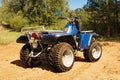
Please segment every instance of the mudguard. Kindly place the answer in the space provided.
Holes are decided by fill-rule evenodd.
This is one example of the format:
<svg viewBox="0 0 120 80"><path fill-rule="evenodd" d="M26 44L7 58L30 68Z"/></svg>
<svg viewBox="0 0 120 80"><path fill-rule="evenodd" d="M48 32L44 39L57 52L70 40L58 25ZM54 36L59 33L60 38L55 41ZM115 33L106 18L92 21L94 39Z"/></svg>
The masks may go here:
<svg viewBox="0 0 120 80"><path fill-rule="evenodd" d="M15 41L18 43L28 43L29 41L27 36L21 35L23 36L21 36Z"/></svg>
<svg viewBox="0 0 120 80"><path fill-rule="evenodd" d="M93 36L98 36L98 34L94 33L88 33L86 34L81 34L79 43L81 43L79 45L81 49L88 49L90 45L91 39Z"/></svg>
<svg viewBox="0 0 120 80"><path fill-rule="evenodd" d="M44 34L41 38L41 43L46 44L55 44L61 42L67 42L68 43L75 48L76 46L75 41L72 35L70 35L66 33L60 33L58 34Z"/></svg>
<svg viewBox="0 0 120 80"><path fill-rule="evenodd" d="M49 34L45 34L41 36L41 43L46 44L55 44L57 39L56 39L55 35Z"/></svg>

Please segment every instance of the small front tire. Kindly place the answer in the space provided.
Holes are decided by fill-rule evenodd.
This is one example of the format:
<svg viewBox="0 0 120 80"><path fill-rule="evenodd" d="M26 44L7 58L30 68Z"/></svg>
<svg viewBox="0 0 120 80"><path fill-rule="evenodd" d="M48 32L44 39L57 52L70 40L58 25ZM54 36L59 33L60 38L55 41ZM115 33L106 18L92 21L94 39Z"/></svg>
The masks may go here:
<svg viewBox="0 0 120 80"><path fill-rule="evenodd" d="M84 52L84 54L85 60L89 62L93 62L97 61L101 58L102 54L102 48L99 42L97 41L93 41L89 47L89 49L85 49Z"/></svg>

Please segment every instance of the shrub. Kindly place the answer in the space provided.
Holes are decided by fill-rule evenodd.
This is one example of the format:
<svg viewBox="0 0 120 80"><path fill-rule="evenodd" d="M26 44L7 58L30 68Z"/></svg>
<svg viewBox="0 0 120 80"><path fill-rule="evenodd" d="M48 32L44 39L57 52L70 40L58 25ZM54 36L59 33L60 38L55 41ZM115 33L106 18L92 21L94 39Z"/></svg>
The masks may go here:
<svg viewBox="0 0 120 80"><path fill-rule="evenodd" d="M24 19L23 16L19 15L17 15L11 19L10 22L10 27L16 31L20 31L21 29L22 28L28 25L28 21L25 17Z"/></svg>

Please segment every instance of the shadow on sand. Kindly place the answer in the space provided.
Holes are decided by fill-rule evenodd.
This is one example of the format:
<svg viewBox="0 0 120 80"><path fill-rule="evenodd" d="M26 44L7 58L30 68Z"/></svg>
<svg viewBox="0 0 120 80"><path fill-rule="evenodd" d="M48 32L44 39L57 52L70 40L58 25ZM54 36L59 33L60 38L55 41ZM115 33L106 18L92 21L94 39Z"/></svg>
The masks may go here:
<svg viewBox="0 0 120 80"><path fill-rule="evenodd" d="M83 58L75 56L75 61L77 61L78 63L78 61L82 62L86 62L87 61Z"/></svg>
<svg viewBox="0 0 120 80"><path fill-rule="evenodd" d="M38 66L30 67L26 65L20 60L15 60L11 62L11 64L21 67L25 69L29 68L33 69L31 68L40 68L44 70L51 71L52 72L59 73L57 72L56 71L56 70L50 66L47 62L41 62L43 63L36 65Z"/></svg>
<svg viewBox="0 0 120 80"><path fill-rule="evenodd" d="M41 68L41 69L53 72L58 73L55 69L56 68L51 67L49 63L45 61L40 64L38 64L38 65L33 67L29 67L26 65L20 60L15 60L10 63L13 64L17 66L21 67L25 69L29 68L33 69L31 68ZM77 61L78 63L78 61L82 62L86 62L84 58L79 57L75 57L75 61Z"/></svg>

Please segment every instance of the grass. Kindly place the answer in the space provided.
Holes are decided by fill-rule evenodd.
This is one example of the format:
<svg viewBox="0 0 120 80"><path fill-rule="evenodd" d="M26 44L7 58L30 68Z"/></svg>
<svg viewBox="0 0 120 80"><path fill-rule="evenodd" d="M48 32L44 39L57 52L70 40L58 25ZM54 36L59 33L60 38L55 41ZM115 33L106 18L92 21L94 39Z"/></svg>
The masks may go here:
<svg viewBox="0 0 120 80"><path fill-rule="evenodd" d="M6 29L2 29L4 30L0 30L0 45L5 45L9 44L9 43L14 41L20 36L20 32L16 32Z"/></svg>

